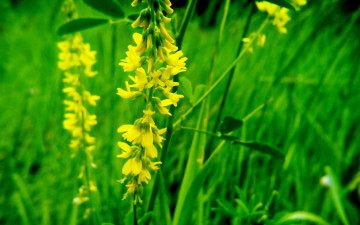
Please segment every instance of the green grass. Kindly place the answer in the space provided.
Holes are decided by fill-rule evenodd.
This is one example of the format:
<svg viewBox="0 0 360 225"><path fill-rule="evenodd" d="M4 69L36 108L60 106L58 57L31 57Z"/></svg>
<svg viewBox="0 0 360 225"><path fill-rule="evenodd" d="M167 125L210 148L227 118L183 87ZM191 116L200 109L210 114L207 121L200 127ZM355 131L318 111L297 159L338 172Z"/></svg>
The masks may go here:
<svg viewBox="0 0 360 225"><path fill-rule="evenodd" d="M232 134L244 141L255 140L279 147L285 155L284 161L246 147L215 139L209 160L201 161L204 149L211 136L187 130L177 129L173 134L165 163L161 167L159 193L151 217L152 224L168 224L177 216L179 224L359 224L360 181L356 181L356 175L360 170L360 147L359 107L360 99L359 10L351 14L342 12L338 2L317 2L313 1L301 11L291 13L292 20L287 24L288 34L281 36L273 26L265 27L266 41L264 48L254 47L254 53L247 53L237 65L222 116L231 116L241 120L260 105L272 99L267 105L257 112ZM61 1L21 1L14 9L7 0L0 2L0 224L92 224L92 220L81 218L87 206L83 205L76 208L72 201L81 182L77 179L79 160L72 159L68 144L71 136L61 127L64 113L61 73L57 66L57 42L62 40L55 32L65 19L58 9ZM122 124L130 124L141 115L143 104L141 100L125 100L116 95L116 87L123 87L128 75L117 64L124 57L133 32L129 24L121 23L82 31L84 38L98 54L95 69L100 73L88 82L88 90L102 97L96 108L98 123L92 131L97 140L97 146L93 153L97 167L92 172L97 181L101 206L98 210L103 224L133 224L131 199L121 200L126 191L124 185L115 181L122 179L121 169L125 161L115 157L121 152L116 143L122 138L115 130ZM213 51L217 39L223 12L221 7L214 27L202 27L202 21L209 18L195 16L190 22L184 37L182 49L187 59L187 72L180 74L191 82L193 90L202 93L200 85L208 85ZM232 62L244 28L249 9L236 0L231 5L214 67L214 81ZM201 105L195 108L181 125L198 129L212 131L226 84L224 80ZM178 90L185 95L175 113L175 121L192 106L191 93L182 87ZM138 206L138 218L144 217L156 174L143 192L144 206ZM106 17L79 1L77 5L80 17ZM265 18L265 13L256 12L252 19L249 32L255 32ZM321 186L320 179L327 175L331 181L328 187ZM164 118L158 116L156 125L161 128L166 126ZM185 9L175 9L179 22ZM178 197L183 181L185 190ZM184 201L188 203L181 208L177 204ZM121 1L127 12L132 9Z"/></svg>

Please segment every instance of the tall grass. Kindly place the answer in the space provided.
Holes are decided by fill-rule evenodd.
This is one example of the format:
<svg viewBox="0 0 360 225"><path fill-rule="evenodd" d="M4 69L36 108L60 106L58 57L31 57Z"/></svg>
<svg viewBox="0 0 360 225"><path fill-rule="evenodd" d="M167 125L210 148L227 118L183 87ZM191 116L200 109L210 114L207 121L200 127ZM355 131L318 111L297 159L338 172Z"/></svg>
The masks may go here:
<svg viewBox="0 0 360 225"><path fill-rule="evenodd" d="M246 52L234 63L238 55L236 51L242 39L251 6L243 1L230 1L226 19L224 15L225 1L221 1L217 14L208 13L201 17L195 12L188 24L181 42L181 48L187 57L187 72L180 75L179 93L186 96L174 112L173 129L163 166L149 185L144 186L143 205L137 208L138 224L359 224L360 191L359 186L360 128L358 124L360 113L358 105L360 101L359 40L359 11L344 12L340 1L311 1L300 11L290 13L292 20L286 25L288 34L279 34L273 26L265 26L262 31L266 36L265 47L254 47L253 53ZM68 144L71 137L62 127L63 113L62 74L57 68L57 42L62 39L55 32L64 20L59 11L60 1L35 0L14 2L0 1L0 157L0 224L92 224L92 220L82 218L81 206L77 207L71 202L78 187L75 165ZM97 167L92 174L96 181L101 202L98 209L103 224L134 224L131 198L121 200L127 188L117 182L124 162L115 157L122 152L117 145L122 136L115 132L118 126L133 121L140 115L143 108L142 100L126 101L115 96L117 87L122 87L128 75L116 64L123 59L133 31L128 23L115 23L110 26L104 26L82 31L83 38L98 52L95 69L100 73L89 82L88 88L101 97L96 109L98 125L92 130L97 142L93 155ZM225 90L228 85L228 92L219 121L229 116L243 121L242 127L227 134L238 138L235 143L225 139L214 128ZM256 141L274 146L284 154L284 160L243 145L249 141ZM252 15L247 34L256 32L266 18L265 14L257 11ZM80 1L76 1L80 17L105 17ZM175 7L174 29L178 29L187 9ZM126 1L118 1L128 15L137 11ZM213 74L213 82L225 76L213 90L209 84L210 74ZM227 80L232 62L234 70L231 84L227 85ZM215 15L215 27L203 26ZM166 121L158 116L159 127L166 127ZM152 210L147 210L151 201L155 201ZM158 193L151 199L154 185ZM213 137L211 149L208 144Z"/></svg>

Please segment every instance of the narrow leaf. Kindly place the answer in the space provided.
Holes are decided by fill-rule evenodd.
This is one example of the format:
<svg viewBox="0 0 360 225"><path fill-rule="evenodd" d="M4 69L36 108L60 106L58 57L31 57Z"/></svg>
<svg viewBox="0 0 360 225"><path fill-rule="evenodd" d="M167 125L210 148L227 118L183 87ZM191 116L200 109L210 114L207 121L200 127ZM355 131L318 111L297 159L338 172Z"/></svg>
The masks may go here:
<svg viewBox="0 0 360 225"><path fill-rule="evenodd" d="M117 18L122 18L126 15L125 14L119 5L117 4L112 0L84 0L85 3L96 10L111 16Z"/></svg>
<svg viewBox="0 0 360 225"><path fill-rule="evenodd" d="M331 225L318 216L312 213L307 212L303 212L299 211L299 212L290 213L286 215L281 218L275 223L276 225L285 224L292 224L297 223L302 221L306 221L314 223L320 225Z"/></svg>
<svg viewBox="0 0 360 225"><path fill-rule="evenodd" d="M63 35L76 32L93 27L101 25L107 23L109 23L109 20L105 19L89 18L79 18L81 19L76 19L64 24L60 26L57 33L59 34L57 35Z"/></svg>
<svg viewBox="0 0 360 225"><path fill-rule="evenodd" d="M349 220L346 214L341 195L342 192L340 184L337 177L333 171L331 167L327 166L326 165L325 170L329 177L330 182L329 183L329 187L334 204L337 212L341 220L344 225L350 225Z"/></svg>
<svg viewBox="0 0 360 225"><path fill-rule="evenodd" d="M294 6L287 1L283 0L266 0L266 1L277 5L283 7L293 10L296 10Z"/></svg>
<svg viewBox="0 0 360 225"><path fill-rule="evenodd" d="M142 217L139 219L138 224L138 225L142 225L149 221L151 219L152 213L153 212L149 212L147 213Z"/></svg>
<svg viewBox="0 0 360 225"><path fill-rule="evenodd" d="M197 85L194 91L193 96L193 102L195 102L205 93L207 86L208 85L200 84L198 85Z"/></svg>
<svg viewBox="0 0 360 225"><path fill-rule="evenodd" d="M279 148L263 143L261 143L253 141L245 142L237 140L234 140L233 143L235 144L239 144L264 153L269 154L277 158L284 159L285 156L284 155Z"/></svg>
<svg viewBox="0 0 360 225"><path fill-rule="evenodd" d="M226 133L230 132L239 128L243 125L243 121L241 120L236 119L232 117L225 117L221 123L220 124L219 128L221 133Z"/></svg>
<svg viewBox="0 0 360 225"><path fill-rule="evenodd" d="M185 96L190 100L191 103L193 99L193 89L192 84L190 80L184 77L181 77L180 80L180 88Z"/></svg>

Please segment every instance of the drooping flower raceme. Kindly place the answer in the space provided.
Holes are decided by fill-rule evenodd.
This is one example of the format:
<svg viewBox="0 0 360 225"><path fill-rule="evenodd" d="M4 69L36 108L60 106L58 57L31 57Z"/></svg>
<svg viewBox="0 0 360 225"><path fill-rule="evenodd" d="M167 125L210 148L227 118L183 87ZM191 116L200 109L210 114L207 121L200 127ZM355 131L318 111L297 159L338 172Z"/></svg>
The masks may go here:
<svg viewBox="0 0 360 225"><path fill-rule="evenodd" d="M257 8L261 11L267 12L270 17L272 17L272 24L277 28L280 33L285 34L287 33L287 28L286 30L285 26L291 19L289 15L288 16L289 9L285 8L286 7L281 7L275 4L268 2L264 1L260 2L257 1L256 4ZM292 0L291 3L298 7L303 6L306 4L306 0Z"/></svg>
<svg viewBox="0 0 360 225"><path fill-rule="evenodd" d="M60 50L59 57L58 68L63 71L64 75L63 81L64 85L63 91L67 97L64 101L65 107L65 112L63 124L64 128L71 133L71 139L69 147L74 150L73 155L74 156L78 154L79 150L83 150L87 159L94 166L91 152L95 147L95 138L90 135L91 128L97 124L96 115L89 112L88 108L92 106L96 106L96 101L100 99L98 95L93 95L85 88L84 81L86 78L95 76L97 72L92 71L92 67L96 62L95 56L96 52L90 50L90 45L83 42L83 36L79 33L66 35L64 38L65 40L58 43L57 45ZM95 182L91 181L87 181L87 185L80 187L78 196L74 200L74 202L80 204L88 200L87 192L89 188L91 192L96 190ZM75 6L71 0L67 0L64 4L63 9L70 21L76 15ZM83 176L86 164L84 163L79 178Z"/></svg>
<svg viewBox="0 0 360 225"><path fill-rule="evenodd" d="M289 9L277 5L266 1L257 1L255 2L257 7L260 11L267 12L271 20L272 25L274 25L281 34L286 34L287 30L285 26L291 19L289 15L288 16ZM242 40L245 44L245 46L249 44L253 38L254 41L257 37L257 45L261 47L263 47L265 43L266 38L265 34L261 33L259 34L252 33L247 37L242 39ZM305 0L291 0L291 2L298 10L302 6L306 5L307 1ZM253 52L253 48L249 45L248 50L249 52Z"/></svg>
<svg viewBox="0 0 360 225"><path fill-rule="evenodd" d="M173 11L169 0L135 0L132 4L133 8L141 4L146 4L146 8L141 11L138 18L133 22L132 27L143 27L143 33L133 33L133 39L136 45L129 45L126 53L126 57L118 64L123 67L125 72L130 72L129 76L130 80L125 82L125 88L118 88L118 95L127 99L134 99L142 96L145 100L146 104L145 108L142 112L141 118L135 120L134 124L120 126L118 130L126 142L118 142L118 146L124 151L118 157L126 159L125 163L122 169L122 173L125 177L123 181L127 180L127 191L124 198L129 194L135 193L134 203L141 201L140 196L143 189L142 183L147 183L151 178L151 171L155 171L159 169L160 161L157 161L158 153L157 149L162 147L163 135L167 129L159 129L152 117L156 112L165 115L171 116L168 107L172 105L176 106L180 99L185 96L172 92L173 87L178 86L179 82L174 82L172 78L181 72L187 71L185 62L187 59L175 44L175 40L171 36L166 29L166 24L172 20L165 16L163 11L170 15Z"/></svg>

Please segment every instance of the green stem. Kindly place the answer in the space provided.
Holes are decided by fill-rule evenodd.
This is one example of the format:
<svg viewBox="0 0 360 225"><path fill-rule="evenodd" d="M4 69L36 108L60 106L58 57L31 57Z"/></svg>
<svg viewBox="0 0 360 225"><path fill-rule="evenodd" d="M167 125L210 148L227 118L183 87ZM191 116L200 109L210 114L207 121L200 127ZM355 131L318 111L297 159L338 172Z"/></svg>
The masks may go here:
<svg viewBox="0 0 360 225"><path fill-rule="evenodd" d="M228 94L232 80L235 70L235 65L231 70L223 96L220 107L213 130L214 134L216 132L220 121L225 104ZM241 50L243 46L243 42L242 39L246 37L251 21L252 15L254 14L255 10L254 3L251 3L249 16L248 16L244 30L238 47L237 54L238 56L241 52ZM210 139L206 149L205 150L205 159L209 157L211 149L214 139L214 137L210 138Z"/></svg>
<svg viewBox="0 0 360 225"><path fill-rule="evenodd" d="M194 11L197 3L197 0L190 0L188 3L185 15L181 25L180 30L176 38L176 42L179 49L181 48L182 43L183 39L187 26ZM169 110L172 115L173 116L168 117L167 124L167 130L164 144L162 150L160 154L160 160L164 166L166 158L166 157L173 130L173 118L175 110L175 106L171 105ZM155 202L159 187L159 179L157 175L156 175L149 202L147 209L147 212L152 211L154 207ZM178 76L174 76L174 82L178 82ZM174 93L178 90L176 85L173 89ZM150 221L149 219L147 223L151 222Z"/></svg>
<svg viewBox="0 0 360 225"><path fill-rule="evenodd" d="M200 130L195 128L187 127L180 127L180 129L191 131L197 132L210 135L214 137L220 137L220 135L219 134L204 130Z"/></svg>
<svg viewBox="0 0 360 225"><path fill-rule="evenodd" d="M136 206L135 202L136 198L135 200L136 196L136 193L134 193L133 206L134 220L134 225L138 225L137 217L136 210Z"/></svg>
<svg viewBox="0 0 360 225"><path fill-rule="evenodd" d="M175 128L179 126L182 121L186 119L186 118L193 110L196 107L217 87L224 78L228 75L231 70L240 60L245 54L252 45L257 36L259 35L266 26L268 24L269 18L267 18L262 24L254 36L248 43L248 44L241 52L238 56L228 67L220 76L208 90L197 100L191 108L190 108L174 123L172 128Z"/></svg>

